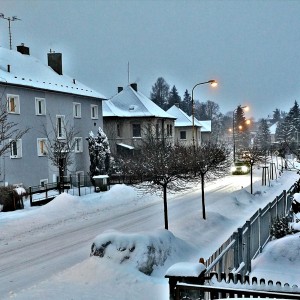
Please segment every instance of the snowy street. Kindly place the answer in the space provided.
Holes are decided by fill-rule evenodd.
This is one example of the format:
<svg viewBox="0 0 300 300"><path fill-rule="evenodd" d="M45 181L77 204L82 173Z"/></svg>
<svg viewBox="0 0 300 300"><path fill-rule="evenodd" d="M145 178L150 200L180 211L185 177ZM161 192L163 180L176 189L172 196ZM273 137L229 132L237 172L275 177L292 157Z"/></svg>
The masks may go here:
<svg viewBox="0 0 300 300"><path fill-rule="evenodd" d="M6 213L0 213L0 294L8 296L18 295L22 290L30 288L88 259L92 242L95 237L107 230L114 229L123 232L133 232L150 231L164 227L162 198L158 195L140 195L130 187L121 185L112 187L110 191L98 194L96 193L78 198L64 194L42 207L32 208ZM231 201L236 202L235 198L240 193L241 200L250 188L250 175L244 176L229 176L214 182L209 182L206 186L206 199L207 221L201 220L201 198L200 185L182 194L168 195L169 221L169 229L176 237L193 244L198 248L197 255L207 258L237 227L236 219L242 223L256 211L257 205L243 207L243 200L239 206L239 215L235 215ZM290 187L298 176L295 172L288 172L283 176L280 184L274 181L274 188L268 192L268 201L272 201L282 190ZM261 189L261 170L255 170L254 181L254 192ZM194 228L196 224L200 224L198 228ZM231 193L237 193L234 198Z"/></svg>

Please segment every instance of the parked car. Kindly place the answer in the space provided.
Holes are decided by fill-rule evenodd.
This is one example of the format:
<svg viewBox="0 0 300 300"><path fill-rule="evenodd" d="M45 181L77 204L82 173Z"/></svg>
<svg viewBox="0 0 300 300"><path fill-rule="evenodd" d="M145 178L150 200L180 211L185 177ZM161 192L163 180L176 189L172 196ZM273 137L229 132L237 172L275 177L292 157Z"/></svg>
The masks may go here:
<svg viewBox="0 0 300 300"><path fill-rule="evenodd" d="M241 175L248 174L250 171L250 167L248 163L246 162L238 161L240 162L235 162L233 166L231 168L231 173L234 175Z"/></svg>

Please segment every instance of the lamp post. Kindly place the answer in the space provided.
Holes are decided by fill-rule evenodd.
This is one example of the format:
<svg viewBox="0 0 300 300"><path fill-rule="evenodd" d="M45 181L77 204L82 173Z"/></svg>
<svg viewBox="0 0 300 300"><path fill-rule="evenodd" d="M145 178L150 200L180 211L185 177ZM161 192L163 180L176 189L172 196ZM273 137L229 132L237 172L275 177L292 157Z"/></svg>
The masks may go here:
<svg viewBox="0 0 300 300"><path fill-rule="evenodd" d="M247 106L241 106L243 107L238 106L237 108L233 110L233 119L232 117L233 121L232 127L233 139L233 160L235 163L235 154L236 150L235 139L235 117L234 119L235 114L239 107L242 109L245 109L249 107Z"/></svg>
<svg viewBox="0 0 300 300"><path fill-rule="evenodd" d="M195 115L194 98L194 90L197 86L205 84L211 84L212 87L216 87L218 84L216 80L209 80L209 81L198 83L192 88L192 139L194 154L195 152Z"/></svg>
<svg viewBox="0 0 300 300"><path fill-rule="evenodd" d="M11 28L11 23L12 21L21 20L15 16L9 17L5 17L3 13L0 13L0 18L6 19L8 22L9 36L10 50L12 50L12 43Z"/></svg>

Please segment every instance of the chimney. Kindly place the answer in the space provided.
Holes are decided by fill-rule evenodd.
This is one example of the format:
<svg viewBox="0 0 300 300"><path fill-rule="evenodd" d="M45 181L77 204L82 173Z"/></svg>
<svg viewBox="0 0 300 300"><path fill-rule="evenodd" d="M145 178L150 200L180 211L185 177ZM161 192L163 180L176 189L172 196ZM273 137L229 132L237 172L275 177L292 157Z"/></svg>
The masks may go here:
<svg viewBox="0 0 300 300"><path fill-rule="evenodd" d="M118 89L118 93L120 93L123 89L123 87L119 86Z"/></svg>
<svg viewBox="0 0 300 300"><path fill-rule="evenodd" d="M29 47L27 47L23 44L25 43L21 43L21 45L17 46L17 51L22 54L26 55L30 55Z"/></svg>
<svg viewBox="0 0 300 300"><path fill-rule="evenodd" d="M137 93L137 83L133 83L129 85L133 88L131 89L134 89Z"/></svg>
<svg viewBox="0 0 300 300"><path fill-rule="evenodd" d="M48 52L48 66L50 66L54 71L60 75L62 75L62 55L61 53L57 53L51 51L51 49L49 54Z"/></svg>

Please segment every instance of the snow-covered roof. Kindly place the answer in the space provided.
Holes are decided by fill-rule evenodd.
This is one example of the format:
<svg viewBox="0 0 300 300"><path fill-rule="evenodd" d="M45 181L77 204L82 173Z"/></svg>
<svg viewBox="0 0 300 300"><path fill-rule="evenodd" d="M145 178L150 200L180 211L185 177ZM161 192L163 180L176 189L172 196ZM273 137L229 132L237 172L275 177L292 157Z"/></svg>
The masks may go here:
<svg viewBox="0 0 300 300"><path fill-rule="evenodd" d="M103 102L103 117L154 117L170 119L175 119L177 118L166 112L157 105L143 94L141 92L137 91L129 85L120 92L107 101Z"/></svg>
<svg viewBox="0 0 300 300"><path fill-rule="evenodd" d="M168 112L168 113L176 117L175 126L176 127L189 127L193 126L193 121L191 116L189 116L183 111L178 107L175 105L174 105L166 111ZM197 127L201 127L201 125L199 121L195 118L194 119L194 126Z"/></svg>
<svg viewBox="0 0 300 300"><path fill-rule="evenodd" d="M201 132L211 132L211 120L207 120L205 121L199 121L202 127L201 130Z"/></svg>
<svg viewBox="0 0 300 300"><path fill-rule="evenodd" d="M44 64L39 60L29 55L23 54L17 51L0 47L0 82L21 86L64 93L96 98L105 99L106 97L76 80L74 84L73 78L66 75L60 75L50 67Z"/></svg>
<svg viewBox="0 0 300 300"><path fill-rule="evenodd" d="M275 123L269 127L270 133L271 134L275 134L276 132L277 127L278 123L277 121L276 123Z"/></svg>

